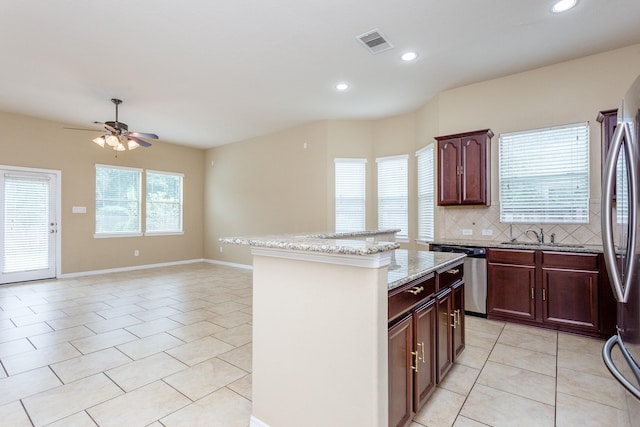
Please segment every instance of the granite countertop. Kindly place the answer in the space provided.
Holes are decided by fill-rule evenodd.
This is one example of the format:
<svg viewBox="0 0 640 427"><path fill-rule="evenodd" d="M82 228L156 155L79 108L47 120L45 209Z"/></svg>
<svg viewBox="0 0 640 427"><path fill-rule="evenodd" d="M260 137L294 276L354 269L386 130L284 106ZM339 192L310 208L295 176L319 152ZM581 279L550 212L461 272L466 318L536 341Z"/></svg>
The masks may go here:
<svg viewBox="0 0 640 427"><path fill-rule="evenodd" d="M391 264L388 271L388 289L389 291L409 282L446 266L462 259L467 255L456 253L437 252L397 249L394 253Z"/></svg>
<svg viewBox="0 0 640 427"><path fill-rule="evenodd" d="M479 247L490 248L520 249L533 250L541 250L565 252L590 253L602 253L603 249L602 245L561 244L538 244L532 241L508 243L506 242L479 240L450 240L444 239L435 241L432 244L439 244L459 246Z"/></svg>
<svg viewBox="0 0 640 427"><path fill-rule="evenodd" d="M400 247L399 243L393 242L354 240L327 237L321 238L313 234L306 234L304 235L286 235L270 236L248 237L236 237L220 238L219 241L223 243L247 245L257 247L315 252L331 254L352 255L358 255L362 256L395 250ZM322 236L331 236L332 234L327 233ZM333 233L333 235L339 235L339 233Z"/></svg>

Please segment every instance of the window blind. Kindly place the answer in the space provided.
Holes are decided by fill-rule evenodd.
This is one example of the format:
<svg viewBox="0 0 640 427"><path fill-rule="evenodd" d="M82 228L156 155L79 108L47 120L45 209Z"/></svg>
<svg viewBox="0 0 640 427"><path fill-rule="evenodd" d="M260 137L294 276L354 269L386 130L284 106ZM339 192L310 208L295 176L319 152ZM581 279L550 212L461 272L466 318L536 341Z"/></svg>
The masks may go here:
<svg viewBox="0 0 640 427"><path fill-rule="evenodd" d="M418 238L421 240L430 241L434 241L434 212L435 194L434 171L435 166L434 161L434 144L431 144L416 152L418 173L417 183L418 189Z"/></svg>
<svg viewBox="0 0 640 427"><path fill-rule="evenodd" d="M376 159L378 173L377 177L378 189L378 229L400 229L396 236L408 238L408 155L395 156Z"/></svg>
<svg viewBox="0 0 640 427"><path fill-rule="evenodd" d="M49 180L29 177L4 175L4 228L3 273L12 273L32 270L45 269L49 267L49 248L50 188Z"/></svg>
<svg viewBox="0 0 640 427"><path fill-rule="evenodd" d="M535 223L588 223L589 203L589 135L588 122L576 124L504 134L499 139L500 218L502 222Z"/></svg>
<svg viewBox="0 0 640 427"><path fill-rule="evenodd" d="M182 232L183 228L182 217L183 206L182 199L183 175L179 174L153 171L146 171L146 233L163 233Z"/></svg>
<svg viewBox="0 0 640 427"><path fill-rule="evenodd" d="M366 159L335 159L335 224L336 232L362 231L366 229Z"/></svg>
<svg viewBox="0 0 640 427"><path fill-rule="evenodd" d="M141 169L96 165L96 234L135 234L141 232L140 218L141 178Z"/></svg>

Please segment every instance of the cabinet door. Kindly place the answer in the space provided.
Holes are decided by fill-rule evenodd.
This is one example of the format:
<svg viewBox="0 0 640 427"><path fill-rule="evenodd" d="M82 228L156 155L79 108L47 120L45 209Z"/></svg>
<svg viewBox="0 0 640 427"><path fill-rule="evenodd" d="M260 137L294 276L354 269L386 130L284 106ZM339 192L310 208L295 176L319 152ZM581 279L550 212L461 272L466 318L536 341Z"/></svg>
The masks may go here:
<svg viewBox="0 0 640 427"><path fill-rule="evenodd" d="M461 204L487 204L488 198L487 178L487 152L488 144L484 135L473 135L461 139L461 163L462 167L461 188Z"/></svg>
<svg viewBox="0 0 640 427"><path fill-rule="evenodd" d="M535 299L535 266L514 265L498 264L488 263L487 274L487 284L488 288L487 303L488 314L493 315L530 320L536 320Z"/></svg>
<svg viewBox="0 0 640 427"><path fill-rule="evenodd" d="M453 334L452 338L453 342L453 361L455 361L465 348L465 325L464 302L464 282L460 282L453 287L452 300L453 320Z"/></svg>
<svg viewBox="0 0 640 427"><path fill-rule="evenodd" d="M435 390L436 382L435 361L436 357L435 348L436 326L436 305L435 300L431 300L430 302L415 310L413 317L415 334L415 349L418 353L418 368L414 374L414 411L417 413L426 401Z"/></svg>
<svg viewBox="0 0 640 427"><path fill-rule="evenodd" d="M542 298L543 310L543 321L551 324L583 328L595 331L599 330L598 317L598 286L599 276L598 272L572 270L549 268L542 268L543 280Z"/></svg>
<svg viewBox="0 0 640 427"><path fill-rule="evenodd" d="M414 361L412 356L413 336L413 327L412 316L409 315L388 330L388 346L389 356L388 365L389 385L388 389L389 395L389 427L402 427L409 423L413 415L413 383L412 379L413 375L412 362Z"/></svg>
<svg viewBox="0 0 640 427"><path fill-rule="evenodd" d="M438 205L456 205L460 203L460 192L461 172L461 159L460 138L451 139L438 141Z"/></svg>
<svg viewBox="0 0 640 427"><path fill-rule="evenodd" d="M446 374L452 366L453 359L452 352L453 348L452 339L452 331L453 319L451 305L451 290L449 288L437 297L437 382L441 382Z"/></svg>

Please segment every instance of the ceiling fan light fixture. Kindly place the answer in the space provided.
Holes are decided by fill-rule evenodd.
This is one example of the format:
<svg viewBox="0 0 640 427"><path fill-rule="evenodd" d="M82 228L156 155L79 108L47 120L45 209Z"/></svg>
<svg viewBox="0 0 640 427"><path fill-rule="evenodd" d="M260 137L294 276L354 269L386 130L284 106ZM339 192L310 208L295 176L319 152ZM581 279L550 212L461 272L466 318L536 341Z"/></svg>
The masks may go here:
<svg viewBox="0 0 640 427"><path fill-rule="evenodd" d="M105 143L105 139L103 135L92 140L95 143L101 147L104 148Z"/></svg>
<svg viewBox="0 0 640 427"><path fill-rule="evenodd" d="M118 142L118 143L114 148L115 151L125 151L126 149L124 145L122 143Z"/></svg>
<svg viewBox="0 0 640 427"><path fill-rule="evenodd" d="M108 145L112 147L117 147L120 143L120 141L118 137L112 134L113 135L108 135L105 140Z"/></svg>
<svg viewBox="0 0 640 427"><path fill-rule="evenodd" d="M140 146L136 141L132 140L128 140L128 148L129 150L133 150L139 147Z"/></svg>

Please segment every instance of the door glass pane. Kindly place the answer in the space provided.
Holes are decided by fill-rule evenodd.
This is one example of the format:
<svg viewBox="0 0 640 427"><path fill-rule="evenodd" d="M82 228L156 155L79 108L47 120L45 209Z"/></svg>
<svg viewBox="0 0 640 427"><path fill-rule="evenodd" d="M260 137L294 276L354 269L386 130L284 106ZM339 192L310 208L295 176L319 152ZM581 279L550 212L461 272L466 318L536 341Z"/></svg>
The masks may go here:
<svg viewBox="0 0 640 427"><path fill-rule="evenodd" d="M4 181L4 252L3 273L9 273L49 268L49 206L49 180L26 177L16 177L6 175Z"/></svg>

